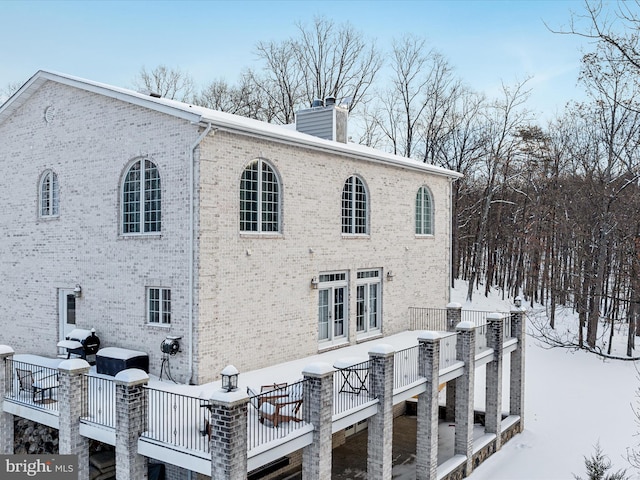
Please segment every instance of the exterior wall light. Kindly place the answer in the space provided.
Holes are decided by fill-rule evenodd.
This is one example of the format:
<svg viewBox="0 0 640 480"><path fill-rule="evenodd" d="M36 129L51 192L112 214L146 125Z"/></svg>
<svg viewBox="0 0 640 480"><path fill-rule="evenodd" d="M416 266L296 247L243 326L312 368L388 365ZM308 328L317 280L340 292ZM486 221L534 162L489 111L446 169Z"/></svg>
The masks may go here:
<svg viewBox="0 0 640 480"><path fill-rule="evenodd" d="M318 285L319 285L317 277L313 276L310 283L312 289L318 289Z"/></svg>
<svg viewBox="0 0 640 480"><path fill-rule="evenodd" d="M223 369L221 373L222 383L222 389L228 392L236 391L238 384L238 379L239 373L237 369L232 365L228 365Z"/></svg>
<svg viewBox="0 0 640 480"><path fill-rule="evenodd" d="M394 279L395 275L392 271L388 271L386 277L388 281L392 281Z"/></svg>
<svg viewBox="0 0 640 480"><path fill-rule="evenodd" d="M77 283L73 291L75 298L80 298L82 294L82 289L80 285L78 284Z"/></svg>
<svg viewBox="0 0 640 480"><path fill-rule="evenodd" d="M516 296L514 300L514 303L517 308L520 308L522 305L522 300L520 296Z"/></svg>

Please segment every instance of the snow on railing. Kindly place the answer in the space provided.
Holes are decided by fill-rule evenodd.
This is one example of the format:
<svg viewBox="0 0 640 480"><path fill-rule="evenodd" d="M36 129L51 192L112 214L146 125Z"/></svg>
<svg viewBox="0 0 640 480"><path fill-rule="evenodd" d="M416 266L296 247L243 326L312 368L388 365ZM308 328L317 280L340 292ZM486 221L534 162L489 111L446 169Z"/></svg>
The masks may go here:
<svg viewBox="0 0 640 480"><path fill-rule="evenodd" d="M395 352L394 357L394 389L398 389L411 384L421 379L418 370L419 346L415 346Z"/></svg>
<svg viewBox="0 0 640 480"><path fill-rule="evenodd" d="M83 421L108 427L115 428L116 409L115 404L115 383L113 379L88 375L84 375L82 395L83 394L87 408L87 413L81 417Z"/></svg>
<svg viewBox="0 0 640 480"><path fill-rule="evenodd" d="M5 398L35 408L48 410L57 412L59 410L58 397L58 369L19 361L8 358L5 361L5 376L9 381L6 382Z"/></svg>

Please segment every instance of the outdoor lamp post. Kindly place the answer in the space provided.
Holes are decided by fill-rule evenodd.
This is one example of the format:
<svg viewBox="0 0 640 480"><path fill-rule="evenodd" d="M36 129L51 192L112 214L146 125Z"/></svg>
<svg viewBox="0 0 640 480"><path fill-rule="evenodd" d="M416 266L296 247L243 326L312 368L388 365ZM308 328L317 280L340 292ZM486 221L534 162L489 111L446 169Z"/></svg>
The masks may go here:
<svg viewBox="0 0 640 480"><path fill-rule="evenodd" d="M228 392L235 391L237 388L239 371L232 365L228 365L223 369L221 373L222 381L222 388Z"/></svg>

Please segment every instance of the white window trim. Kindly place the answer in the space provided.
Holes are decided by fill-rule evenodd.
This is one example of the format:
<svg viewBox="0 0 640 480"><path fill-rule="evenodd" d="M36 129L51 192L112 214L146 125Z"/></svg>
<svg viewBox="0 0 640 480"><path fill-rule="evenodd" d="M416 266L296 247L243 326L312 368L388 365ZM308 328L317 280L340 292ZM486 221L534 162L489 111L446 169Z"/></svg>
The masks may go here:
<svg viewBox="0 0 640 480"><path fill-rule="evenodd" d="M358 339L381 334L383 317L382 312L382 300L383 296L382 281L382 269L378 268L379 269L362 269L357 271L356 276L356 334ZM378 284L377 313L377 327L371 328L369 324L369 314L368 309L370 300L369 295L370 292L368 287L373 284ZM357 290L360 285L365 287L364 305L365 309L364 318L364 330L357 330L357 304L358 300L357 295ZM378 274L375 276L371 276L363 278L358 278L358 274L365 273L374 273Z"/></svg>
<svg viewBox="0 0 640 480"><path fill-rule="evenodd" d="M148 286L146 289L146 322L148 326L161 327L169 328L172 324L171 319L173 313L171 293L171 289L167 287ZM151 290L158 290L159 295L158 300L159 305L158 314L158 322L151 321ZM168 323L163 320L165 315L164 302L164 292L169 291L169 319Z"/></svg>
<svg viewBox="0 0 640 480"><path fill-rule="evenodd" d="M124 237L162 237L162 198L164 197L162 189L163 187L162 177L157 163L149 157L140 157L129 163L125 169L120 188L120 234ZM158 173L160 184L160 230L145 232L145 180L146 168L145 161L152 163ZM125 232L125 184L128 176L132 168L136 163L140 163L140 192L139 207L140 217L138 221L140 230L139 232Z"/></svg>
<svg viewBox="0 0 640 480"><path fill-rule="evenodd" d="M42 173L38 187L38 215L40 218L47 219L55 218L59 217L59 184L57 175L52 169L47 169ZM48 194L48 213L43 213L42 203L44 199L43 190L46 181L50 182Z"/></svg>
<svg viewBox="0 0 640 480"><path fill-rule="evenodd" d="M344 335L337 337L334 336L334 319L330 317L329 324L329 339L319 339L319 317L317 318L318 338L319 346L321 349L343 344L348 344L349 340L349 288L349 272L345 270L339 270L337 271L321 272L318 277L319 278L318 289L318 295L317 299L319 308L319 292L330 288L330 292L334 292L334 288L344 287L344 291L343 306L344 306L343 329ZM322 276L326 275L344 275L344 279L326 281L322 281ZM330 294L330 301L331 309L333 309L333 301Z"/></svg>
<svg viewBox="0 0 640 480"><path fill-rule="evenodd" d="M278 172L274 165L268 160L261 158L257 158L246 165L242 172L240 182L240 186L242 186L242 179L247 169L252 163L257 162L257 170L258 174L257 183L257 230L245 230L239 225L239 231L241 235L267 237L282 237L282 182ZM276 181L277 189L277 230L263 230L264 224L262 219L263 209L263 203L262 199L263 189L263 173L262 171L263 165L267 165L270 169ZM241 212L238 212L238 221L240 216Z"/></svg>
<svg viewBox="0 0 640 480"><path fill-rule="evenodd" d="M435 227L435 221L434 202L432 193L430 189L425 184L419 188L418 193L419 193L424 189L428 198L430 203L430 207L427 213L428 213L430 221L431 233L417 233L416 229L418 221L417 214L418 214L417 209L417 193L414 198L414 232L416 237L425 238L430 238L434 237ZM421 207L424 211L424 202ZM424 230L424 226L423 224L422 230Z"/></svg>
<svg viewBox="0 0 640 480"><path fill-rule="evenodd" d="M370 237L370 197L367 185L363 178L356 174L353 174L348 177L343 184L340 200L341 211L340 226L342 236L346 238L366 238ZM362 233L355 233L357 227L356 222L356 180L358 180L362 183L365 199L365 231ZM350 232L343 232L342 230L344 218L343 209L343 200L344 188L346 184L353 177L353 181L351 185L351 197L350 206L351 214L349 218L350 222Z"/></svg>

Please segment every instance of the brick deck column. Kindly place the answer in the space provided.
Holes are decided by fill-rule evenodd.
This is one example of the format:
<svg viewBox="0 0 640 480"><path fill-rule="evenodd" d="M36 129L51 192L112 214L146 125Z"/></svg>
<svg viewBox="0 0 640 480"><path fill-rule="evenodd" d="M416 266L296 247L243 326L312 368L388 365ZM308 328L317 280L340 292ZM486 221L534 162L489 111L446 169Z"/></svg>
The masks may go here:
<svg viewBox="0 0 640 480"><path fill-rule="evenodd" d="M446 306L447 312L447 331L452 332L456 330L456 326L461 322L461 316L462 304L455 302L451 302Z"/></svg>
<svg viewBox="0 0 640 480"><path fill-rule="evenodd" d="M14 454L14 415L4 412L0 405L0 454ZM0 345L0 358L4 360L0 364L0 398L4 399L4 395L12 380L12 373L7 369L8 360L12 359L14 351L11 347L4 345Z"/></svg>
<svg viewBox="0 0 640 480"><path fill-rule="evenodd" d="M58 395L59 407L59 454L78 454L78 480L88 480L90 476L89 471L89 439L82 436L79 431L80 417L87 413L87 395L84 391L87 387L84 376L89 371L90 365L83 359L71 359L61 362L58 367L59 379Z"/></svg>
<svg viewBox="0 0 640 480"><path fill-rule="evenodd" d="M211 430L210 446L211 454L211 478L218 480L245 480L247 476L247 411L249 398L246 393L239 390L228 392L221 390L214 393L209 401L211 408L211 420L210 424Z"/></svg>
<svg viewBox="0 0 640 480"><path fill-rule="evenodd" d="M445 394L445 417L447 421L451 422L455 420L455 408L456 386L456 380L447 382ZM447 331L452 332L456 330L456 326L461 322L461 317L462 305L456 302L452 302L447 305Z"/></svg>
<svg viewBox="0 0 640 480"><path fill-rule="evenodd" d="M454 454L466 455L465 477L470 475L473 469L472 458L473 448L474 402L475 358L475 325L471 322L460 322L456 328L458 333L457 342L457 359L465 363L463 375L456 379L455 413L455 429Z"/></svg>
<svg viewBox="0 0 640 480"><path fill-rule="evenodd" d="M394 349L391 345L381 344L372 348L369 352L370 365L369 378L370 394L372 398L378 398L379 402L378 413L368 419L368 440L367 479L372 480L390 480L392 476L392 468L393 460L392 456L393 438L393 395L394 373Z"/></svg>
<svg viewBox="0 0 640 480"><path fill-rule="evenodd" d="M416 480L433 480L437 479L439 406L438 400L440 351L440 336L435 332L425 332L418 338L419 344L419 362L418 367L420 376L426 379L426 391L418 395L417 412L416 474Z"/></svg>
<svg viewBox="0 0 640 480"><path fill-rule="evenodd" d="M520 415L520 433L524 430L525 370L525 362L526 324L524 315L525 307L515 307L511 312L511 335L518 339L517 348L511 353L510 362L510 404L509 413L512 415Z"/></svg>
<svg viewBox="0 0 640 480"><path fill-rule="evenodd" d="M303 416L304 421L313 424L314 428L312 444L303 448L303 463L302 480L325 480L331 478L332 470L332 421L334 400L333 395L333 379L334 369L328 364L319 362L306 366L302 373L306 381L304 385Z"/></svg>
<svg viewBox="0 0 640 480"><path fill-rule="evenodd" d="M144 386L148 383L149 377L142 369L128 369L118 373L115 377L116 427L116 477L120 480L146 480L148 476L148 458L138 454L138 440L141 434L145 431L147 423L147 401L148 393Z"/></svg>
<svg viewBox="0 0 640 480"><path fill-rule="evenodd" d="M503 353L503 315L498 313L487 314L487 346L493 349L493 360L486 365L486 394L485 433L496 433L495 448L497 452L501 447L502 398Z"/></svg>

